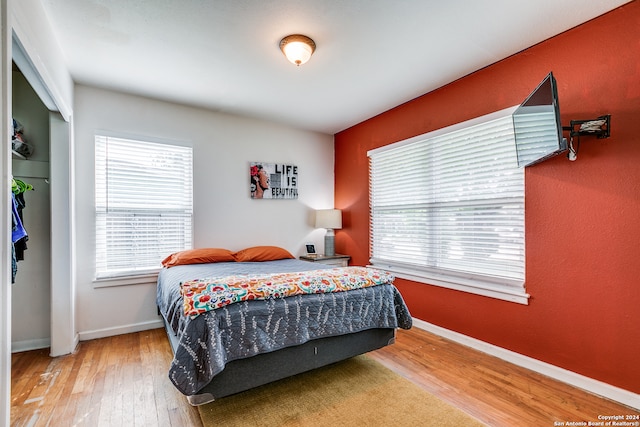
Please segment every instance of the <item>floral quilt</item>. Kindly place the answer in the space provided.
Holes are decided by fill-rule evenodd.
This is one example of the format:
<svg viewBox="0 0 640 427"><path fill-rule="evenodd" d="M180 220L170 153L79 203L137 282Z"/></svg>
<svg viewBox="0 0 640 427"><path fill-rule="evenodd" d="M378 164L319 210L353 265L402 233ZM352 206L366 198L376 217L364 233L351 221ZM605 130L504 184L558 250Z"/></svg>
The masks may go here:
<svg viewBox="0 0 640 427"><path fill-rule="evenodd" d="M233 303L254 300L264 300L287 297L305 294L315 294L348 291L383 284L391 284L395 278L389 273L368 267L340 267L336 268L296 272L250 275L245 274L192 280L181 283L181 291L185 315L193 317L211 310L217 309Z"/></svg>

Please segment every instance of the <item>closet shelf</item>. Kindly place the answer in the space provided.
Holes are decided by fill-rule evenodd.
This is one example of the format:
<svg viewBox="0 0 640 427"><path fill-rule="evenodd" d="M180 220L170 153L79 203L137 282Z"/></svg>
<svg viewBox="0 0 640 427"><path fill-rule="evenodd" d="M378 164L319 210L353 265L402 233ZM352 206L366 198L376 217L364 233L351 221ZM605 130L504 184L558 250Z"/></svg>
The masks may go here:
<svg viewBox="0 0 640 427"><path fill-rule="evenodd" d="M14 150L12 150L12 156L15 160L16 159L26 160L26 157L19 153Z"/></svg>

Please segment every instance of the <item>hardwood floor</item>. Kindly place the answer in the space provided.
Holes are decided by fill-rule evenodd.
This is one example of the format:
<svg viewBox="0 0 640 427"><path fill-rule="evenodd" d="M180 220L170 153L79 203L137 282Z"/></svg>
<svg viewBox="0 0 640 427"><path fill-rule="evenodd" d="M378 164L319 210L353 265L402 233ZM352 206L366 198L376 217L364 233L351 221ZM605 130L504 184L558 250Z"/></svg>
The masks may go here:
<svg viewBox="0 0 640 427"><path fill-rule="evenodd" d="M164 328L82 342L74 354L55 358L48 357L48 349L14 354L12 358L12 389L11 426L181 426L202 426L197 409L189 405L183 396L173 386L166 375L172 358L170 346Z"/></svg>
<svg viewBox="0 0 640 427"><path fill-rule="evenodd" d="M372 353L372 357L419 385L426 390L491 426L552 426L583 422L599 422L598 415L638 415L638 411L502 360L414 327L409 331L399 330L396 344Z"/></svg>
<svg viewBox="0 0 640 427"><path fill-rule="evenodd" d="M173 386L167 377L168 366L171 360L171 350L163 328L142 332L83 342L74 354L56 358L48 358L48 349L13 354L11 426L202 426L198 413ZM444 400L491 426L552 426L561 422L598 421L597 415L632 415L637 411L548 378L416 328L409 331L399 330L396 344L371 353L372 357Z"/></svg>

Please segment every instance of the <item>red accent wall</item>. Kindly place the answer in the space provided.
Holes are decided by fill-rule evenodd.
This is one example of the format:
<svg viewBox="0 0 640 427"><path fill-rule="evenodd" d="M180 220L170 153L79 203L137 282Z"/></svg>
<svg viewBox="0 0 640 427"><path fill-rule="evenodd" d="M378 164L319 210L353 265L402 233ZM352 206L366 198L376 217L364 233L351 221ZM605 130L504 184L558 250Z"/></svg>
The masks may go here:
<svg viewBox="0 0 640 427"><path fill-rule="evenodd" d="M576 162L570 162L563 154L525 170L526 242L526 288L531 297L528 306L404 280L397 280L397 286L405 298L413 316L426 321L636 393L640 393L640 171L640 2L632 2L607 14L350 128L335 135L336 174L335 193L336 207L344 210L344 228L336 232L336 252L350 254L354 265L365 265L369 259L368 150L519 104L551 70L557 79L562 122L566 127L571 119L589 119L611 113L611 137L607 139L583 138Z"/></svg>

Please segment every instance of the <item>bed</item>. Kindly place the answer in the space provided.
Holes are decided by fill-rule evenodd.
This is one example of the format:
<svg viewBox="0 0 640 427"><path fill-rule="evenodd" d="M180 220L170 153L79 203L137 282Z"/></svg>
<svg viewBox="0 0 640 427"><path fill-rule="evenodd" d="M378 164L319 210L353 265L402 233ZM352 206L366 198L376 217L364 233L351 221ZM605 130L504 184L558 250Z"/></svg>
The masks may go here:
<svg viewBox="0 0 640 427"><path fill-rule="evenodd" d="M340 268L294 259L288 256L283 259L247 260L233 256L233 260L222 258L211 262L198 262L162 268L158 278L157 297L158 312L163 318L174 356L169 371L169 378L179 391L186 395L191 405L199 405L293 375L323 366L380 348L393 343L396 328L410 329L411 317L399 291L390 283L338 292L303 294L263 299L245 299L185 315L185 300L190 301L190 295L181 289L187 285L233 277L262 277L270 275L344 274L353 267Z"/></svg>

